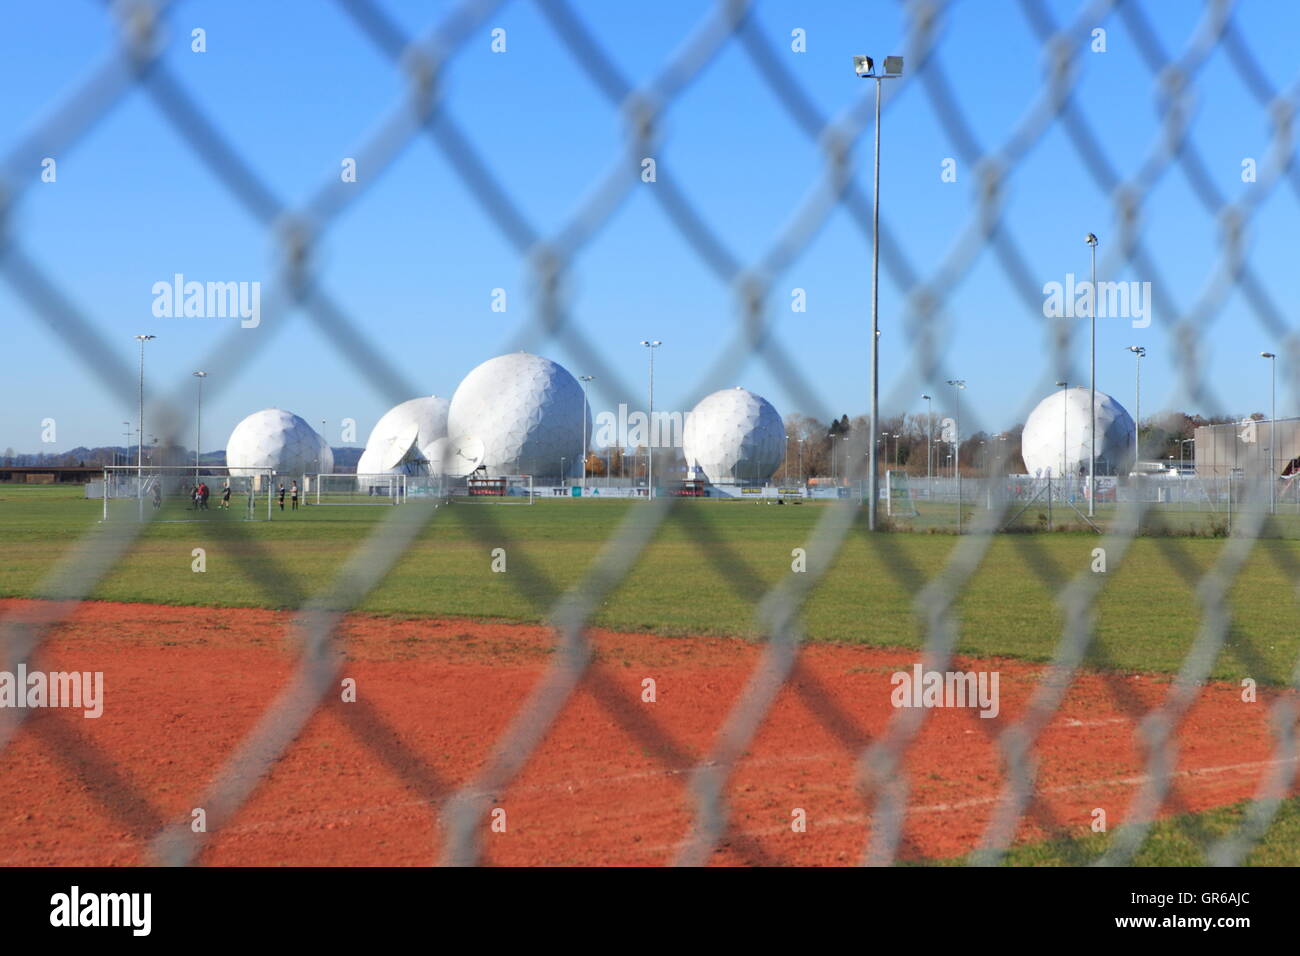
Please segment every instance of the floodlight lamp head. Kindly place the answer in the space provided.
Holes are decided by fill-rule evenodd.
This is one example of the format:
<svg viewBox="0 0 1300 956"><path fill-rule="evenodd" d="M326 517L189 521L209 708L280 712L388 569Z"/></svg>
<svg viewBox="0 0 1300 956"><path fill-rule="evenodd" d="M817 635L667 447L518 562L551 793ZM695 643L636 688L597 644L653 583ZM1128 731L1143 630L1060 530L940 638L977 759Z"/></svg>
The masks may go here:
<svg viewBox="0 0 1300 956"><path fill-rule="evenodd" d="M947 383L949 385L955 387L959 389L966 389L966 384L964 380L948 380Z"/></svg>
<svg viewBox="0 0 1300 956"><path fill-rule="evenodd" d="M869 78L874 76L874 63L871 57L867 56L854 55L853 60L854 68L857 75L862 78Z"/></svg>
<svg viewBox="0 0 1300 956"><path fill-rule="evenodd" d="M1260 353L1261 357L1269 359L1275 359L1276 357L1275 353L1265 351Z"/></svg>
<svg viewBox="0 0 1300 956"><path fill-rule="evenodd" d="M1095 246L1098 244L1098 240L1095 234L1091 233L1087 233L1084 240L1087 245L1091 246Z"/></svg>
<svg viewBox="0 0 1300 956"><path fill-rule="evenodd" d="M903 74L903 57L899 56L887 56L884 62L884 71L887 76L897 76Z"/></svg>
<svg viewBox="0 0 1300 956"><path fill-rule="evenodd" d="M921 397L922 399L927 401L931 400L931 396L927 394L923 394Z"/></svg>
<svg viewBox="0 0 1300 956"><path fill-rule="evenodd" d="M1068 382L1064 381L1056 381L1055 386L1063 388L1068 387Z"/></svg>

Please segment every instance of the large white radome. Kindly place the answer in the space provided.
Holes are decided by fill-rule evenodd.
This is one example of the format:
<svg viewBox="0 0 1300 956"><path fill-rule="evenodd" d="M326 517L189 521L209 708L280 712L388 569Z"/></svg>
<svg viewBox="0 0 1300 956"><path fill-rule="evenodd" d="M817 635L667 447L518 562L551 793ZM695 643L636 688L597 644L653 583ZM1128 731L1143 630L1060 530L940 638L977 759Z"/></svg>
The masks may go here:
<svg viewBox="0 0 1300 956"><path fill-rule="evenodd" d="M476 438L483 444L483 463L489 476L521 474L550 477L559 476L563 458L565 472L570 474L581 465L583 434L591 435L591 417L580 383L561 365L536 355L520 352L492 358L476 367L462 381L452 396L446 429L453 445L467 438Z"/></svg>
<svg viewBox="0 0 1300 956"><path fill-rule="evenodd" d="M1087 475L1092 424L1089 409L1090 390L1086 387L1074 387L1053 392L1034 409L1027 420L1022 437L1022 456L1029 474L1037 476ZM1112 396L1096 391L1096 474L1128 474L1134 463L1134 422L1128 412Z"/></svg>
<svg viewBox="0 0 1300 956"><path fill-rule="evenodd" d="M239 476L257 473L244 470L272 468L277 474L296 475L333 472L333 454L327 443L303 418L282 409L272 408L256 412L243 419L231 433L226 446L226 461L231 475Z"/></svg>
<svg viewBox="0 0 1300 956"><path fill-rule="evenodd" d="M715 392L701 400L690 413L683 432L683 450L689 471L702 470L705 477L715 484L765 482L775 471L783 458L785 447L784 426L780 415L769 401L745 389L738 387Z"/></svg>

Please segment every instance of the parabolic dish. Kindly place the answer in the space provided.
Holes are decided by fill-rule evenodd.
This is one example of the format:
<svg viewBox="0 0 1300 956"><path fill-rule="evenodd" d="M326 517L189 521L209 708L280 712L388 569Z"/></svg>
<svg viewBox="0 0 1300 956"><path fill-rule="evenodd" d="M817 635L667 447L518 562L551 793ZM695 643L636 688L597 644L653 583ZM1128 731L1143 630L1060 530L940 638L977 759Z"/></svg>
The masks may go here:
<svg viewBox="0 0 1300 956"><path fill-rule="evenodd" d="M408 455L415 443L419 428L416 422L407 422L402 424L389 435L380 437L375 444L379 468L384 471L398 467Z"/></svg>
<svg viewBox="0 0 1300 956"><path fill-rule="evenodd" d="M436 439L422 447L420 451L422 457L427 463L427 468L430 475L439 476L444 474L444 463L447 458L450 441L444 436Z"/></svg>
<svg viewBox="0 0 1300 956"><path fill-rule="evenodd" d="M463 436L451 441L444 462L445 474L455 477L465 477L473 473L483 462L485 451L482 440L471 436Z"/></svg>

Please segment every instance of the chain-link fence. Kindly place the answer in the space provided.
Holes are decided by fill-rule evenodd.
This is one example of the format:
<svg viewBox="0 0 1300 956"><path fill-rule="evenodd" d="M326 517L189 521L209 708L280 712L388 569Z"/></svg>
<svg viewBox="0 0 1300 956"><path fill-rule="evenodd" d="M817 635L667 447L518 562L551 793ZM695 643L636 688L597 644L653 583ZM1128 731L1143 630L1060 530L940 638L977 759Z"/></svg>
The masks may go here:
<svg viewBox="0 0 1300 956"><path fill-rule="evenodd" d="M989 252L1029 312L1042 315L1042 284L1003 217L1009 182L1039 140L1058 128L1068 138L1095 186L1111 198L1115 227L1097 268L1105 276L1130 268L1151 279L1165 338L1178 354L1183 393L1211 410L1223 404L1202 374L1197 345L1230 296L1239 294L1251 317L1287 354L1283 369L1299 367L1295 327L1245 253L1250 222L1279 190L1300 191L1292 133L1297 88L1280 89L1257 65L1228 0L1205 3L1201 21L1179 50L1166 50L1150 3L1094 0L1059 22L1048 3L1030 0L998 9L1032 32L1046 59L1045 75L1019 122L988 146L955 104L942 38L950 3L906 3L906 74L885 90L884 112L907 88L920 87L960 163L978 172L979 185L948 253L934 264L912 260L887 207L882 215L880 254L886 278L904 291L910 389L940 389L950 374L941 333L947 304L977 256ZM538 295L517 341L556 343L604 382L622 383L623 373L576 327L560 289L575 260L640 180L641 162L660 139L667 114L724 48L745 55L796 128L823 150L819 180L757 262L744 263L671 178L661 179L650 195L715 279L734 293L739 320L700 388L755 358L810 412L824 409L814 378L775 343L772 285L833 213L845 210L868 245L871 237L871 191L861 185L853 150L873 129L870 89L841 117L826 117L743 0L717 2L683 30L684 42L648 83L636 85L569 0L538 0L533 4L595 89L628 119L624 146L560 231L546 236L531 221L445 106L439 71L456 50L482 36L502 2L461 3L424 37L407 36L376 1L338 0L357 32L403 76L404 92L357 155L368 170L384 170L414 140L428 138L456 172L451 187L471 196L530 271ZM141 91L244 212L275 237L281 260L276 287L263 301L264 340L293 313L305 315L367 383L396 403L421 392L398 371L384 345L334 299L316 253L342 215L366 192L329 181L296 208L279 196L160 55L160 28L172 4L139 2L113 6L117 31L108 53L4 160L0 214L19 203L43 156L71 153L131 93ZM911 596L926 669L948 671L959 641L959 602L1001 532L1039 488L985 496L965 520L938 574L921 574L899 555L894 534L865 532L859 495L823 504L805 547L809 562L752 602L765 641L758 665L690 777L694 821L674 855L679 864L702 864L736 825L728 815L728 781L797 668L805 635L800 612L850 540L866 542ZM385 510L336 577L310 595L295 594L299 659L289 680L193 803L207 809L207 832L161 823L152 845L161 863L188 864L239 810L335 687L340 673L339 623L376 587L432 522L463 520L431 499ZM474 779L443 805L444 862L475 863L492 796L508 789L583 684L608 702L610 677L592 665L591 618L685 501L664 496L633 508L575 587L556 590L536 567L516 567L513 579L550 596L554 649L544 676L517 710ZM1257 546L1295 583L1300 562L1282 543L1262 541L1270 510L1245 508L1209 572L1189 571L1200 603L1201 629L1159 706L1147 713L1117 691L1117 705L1136 718L1146 773L1101 862L1132 862L1160 812L1170 809L1177 727L1199 694L1234 625L1226 594ZM1107 575L1058 567L1030 534L1009 538L1055 596L1064 620L1053 656L1023 713L998 734L1002 784L975 861L1002 860L1036 795L1035 746L1089 654ZM1094 27L1122 27L1136 44L1162 105L1150 153L1140 157L1114 157L1073 96L1078 66ZM130 408L136 399L134 371L53 265L33 258L9 215L0 215L0 276L95 379ZM1198 73L1216 53L1225 57L1273 129L1272 149L1252 182L1233 200L1213 184L1189 135ZM4 667L12 671L114 571L149 524L126 521L101 525L73 546L32 595L45 600L8 612L3 621ZM1159 239L1144 231L1140 211L1158 180L1176 168L1188 177L1204 217L1220 224L1219 263L1191 302L1173 302L1150 252ZM861 750L854 778L864 813L862 861L885 865L898 859L909 808L903 765L927 723L924 709L900 709ZM1278 696L1273 757L1242 824L1207 848L1214 863L1238 863L1265 832L1291 787L1296 767L1294 699ZM1138 495L1117 502L1097 545L1120 567L1157 497ZM214 384L229 380L258 350L237 330L217 344L203 362ZM1077 381L1067 319L1059 319L1046 375ZM162 434L177 433L185 404L181 386L150 403ZM703 555L720 564L735 555L703 525L682 521ZM494 542L510 542L508 519L492 509L477 509L476 527ZM51 739L52 746L75 747L86 765L111 768L114 761L86 740ZM0 749L12 743L24 712L0 709ZM232 523L226 530L261 560L257 527ZM1173 567L1193 568L1177 538L1157 539ZM654 723L635 729L649 743L674 750ZM1237 488L1238 501L1268 496L1256 482ZM961 407L967 429L978 426L977 409Z"/></svg>

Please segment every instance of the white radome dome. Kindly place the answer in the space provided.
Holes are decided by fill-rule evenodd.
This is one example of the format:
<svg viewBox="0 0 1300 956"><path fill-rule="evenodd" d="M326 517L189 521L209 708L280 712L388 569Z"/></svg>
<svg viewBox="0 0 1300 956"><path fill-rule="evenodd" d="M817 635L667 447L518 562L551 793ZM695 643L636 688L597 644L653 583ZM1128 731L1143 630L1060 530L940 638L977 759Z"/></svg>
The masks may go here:
<svg viewBox="0 0 1300 956"><path fill-rule="evenodd" d="M333 472L333 454L326 441L301 417L282 409L272 408L256 412L243 419L231 433L226 446L226 460L230 475L243 476L258 473L247 469L272 469L279 475L297 475Z"/></svg>
<svg viewBox="0 0 1300 956"><path fill-rule="evenodd" d="M446 429L454 444L473 437L483 445L483 463L489 476L522 474L550 477L559 476L562 458L567 459L565 470L571 472L582 456L583 433L591 435L591 416L580 384L574 376L556 362L529 353L519 352L496 357L477 366L462 380L451 400Z"/></svg>
<svg viewBox="0 0 1300 956"><path fill-rule="evenodd" d="M1039 477L1087 475L1092 425L1089 410L1090 388L1080 386L1055 391L1038 404L1029 416L1022 435L1022 455L1028 474ZM1096 474L1126 475L1133 466L1135 425L1129 413L1112 396L1096 391Z"/></svg>
<svg viewBox="0 0 1300 956"><path fill-rule="evenodd" d="M713 483L765 483L779 466L785 451L784 421L772 404L765 399L743 388L738 387L712 393L699 402L689 415L683 431L683 450L689 472L699 470Z"/></svg>

